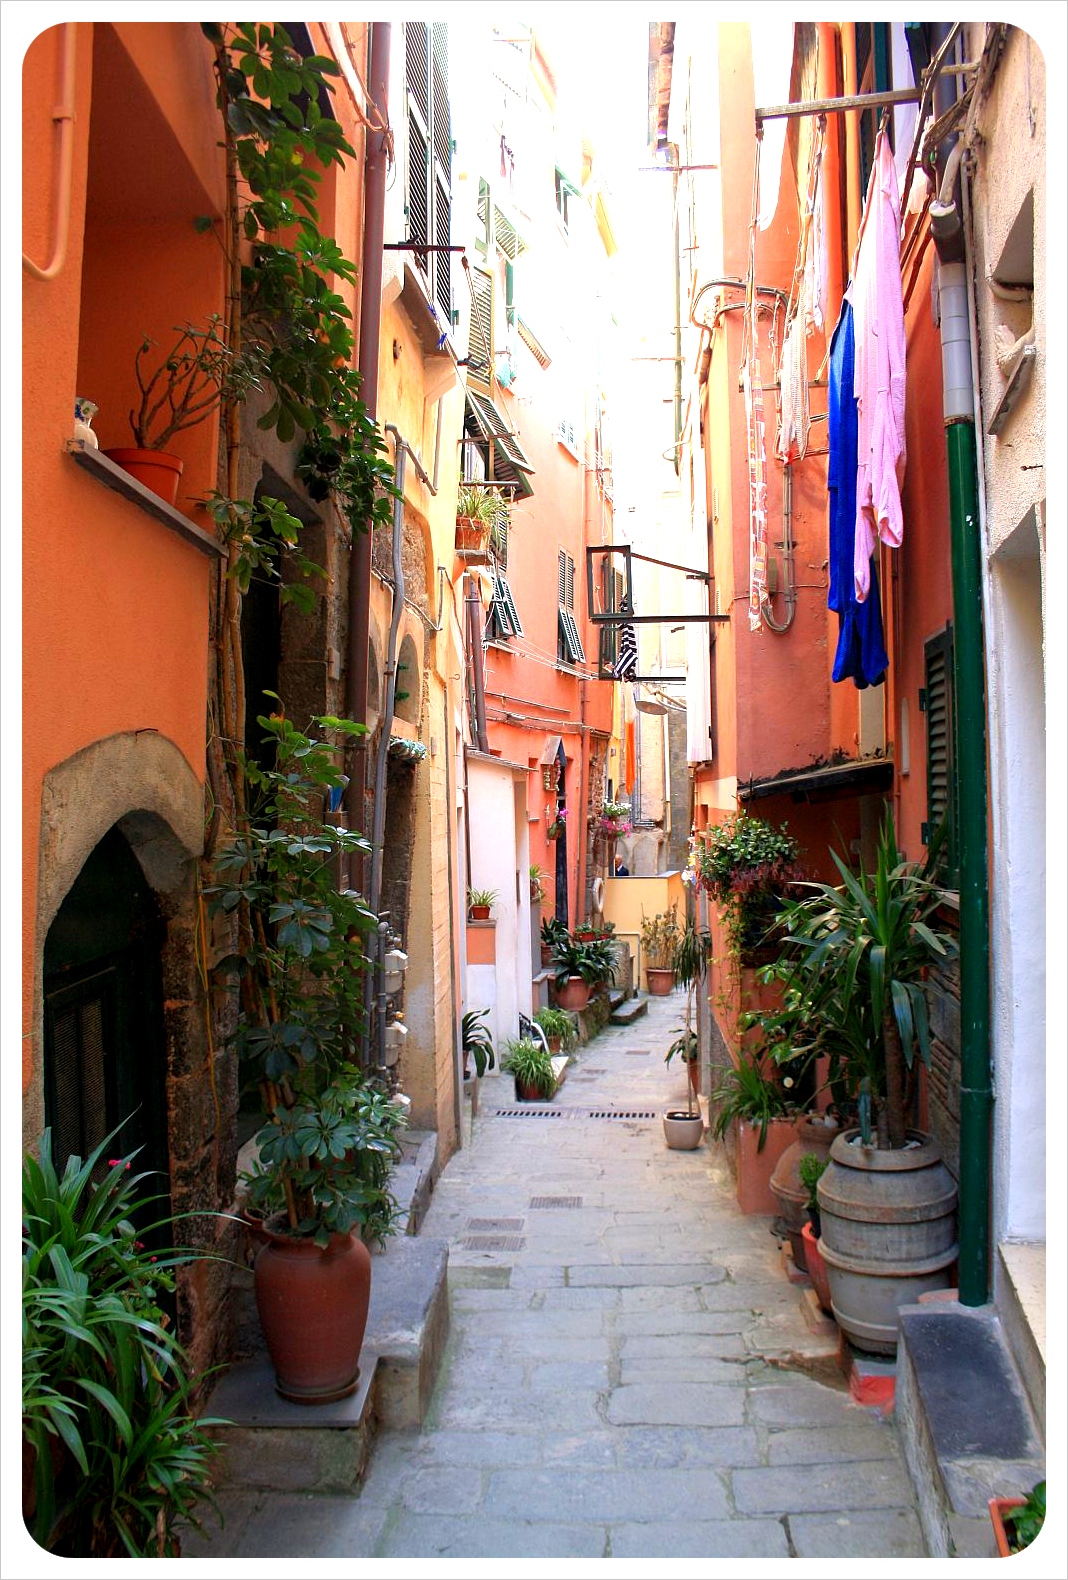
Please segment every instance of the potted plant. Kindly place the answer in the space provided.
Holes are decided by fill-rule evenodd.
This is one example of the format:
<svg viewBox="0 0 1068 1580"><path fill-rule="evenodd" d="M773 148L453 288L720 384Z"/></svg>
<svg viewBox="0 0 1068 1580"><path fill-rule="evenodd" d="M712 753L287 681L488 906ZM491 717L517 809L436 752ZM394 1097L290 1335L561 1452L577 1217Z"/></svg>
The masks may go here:
<svg viewBox="0 0 1068 1580"><path fill-rule="evenodd" d="M545 884L546 874L539 864L531 864L529 868L530 896L532 905L540 905L544 902L546 895Z"/></svg>
<svg viewBox="0 0 1068 1580"><path fill-rule="evenodd" d="M485 554L489 544L491 533L502 517L507 517L507 505L499 491L479 483L461 483L458 492L456 522L456 551L467 554Z"/></svg>
<svg viewBox="0 0 1068 1580"><path fill-rule="evenodd" d="M554 810L547 806L546 810L547 824L547 840L555 841L561 838L565 831L568 812L566 805L560 804Z"/></svg>
<svg viewBox="0 0 1068 1580"><path fill-rule="evenodd" d="M809 1203L810 1193L803 1174L803 1167L811 1167L813 1163L825 1165L839 1128L837 1120L830 1115L807 1111L797 1119L795 1138L777 1161L769 1181L770 1189L778 1204L775 1228L789 1239L795 1264L802 1272L806 1271L807 1241L803 1234Z"/></svg>
<svg viewBox="0 0 1068 1580"><path fill-rule="evenodd" d="M568 930L565 922L556 916L543 919L540 928L541 959L543 967L547 967L551 965L553 950L558 944L566 942L569 938Z"/></svg>
<svg viewBox="0 0 1068 1580"><path fill-rule="evenodd" d="M535 1014L533 1019L543 1032L549 1045L550 1054L555 1054L568 1051L578 1038L574 1022L569 1014L558 1008L542 1007Z"/></svg>
<svg viewBox="0 0 1068 1580"><path fill-rule="evenodd" d="M158 348L150 337L144 336L134 358L135 376L140 396L139 405L129 413L133 447L105 449L105 455L172 506L175 502L183 467L181 458L167 451L165 446L177 434L205 422L221 405L225 390L237 399L252 380L251 370L231 352L222 318L213 315L202 329L190 323L176 328L177 338L170 349L150 360Z"/></svg>
<svg viewBox="0 0 1068 1580"><path fill-rule="evenodd" d="M473 921L488 920L490 916L492 907L497 899L497 891L488 889L469 888L467 894L469 919Z"/></svg>
<svg viewBox="0 0 1068 1580"><path fill-rule="evenodd" d="M158 1238L171 1224L149 1223L156 1209L146 1173L131 1173L132 1158L105 1158L113 1132L85 1158L70 1156L60 1176L52 1161L51 1130L44 1130L37 1159L27 1155L23 1167L22 1369L23 1505L27 1527L39 1546L64 1558L165 1558L179 1555L178 1521L200 1527L195 1509L203 1499L213 1504L209 1471L216 1448L208 1433L218 1420L197 1417L187 1361L164 1306L174 1288L173 1267L196 1260L195 1251L164 1249Z"/></svg>
<svg viewBox="0 0 1068 1580"><path fill-rule="evenodd" d="M251 796L247 825L215 853L216 882L208 891L213 910L237 917L240 952L219 962L218 976L239 978L241 998L235 1040L243 1069L259 1087L265 1120L256 1138L260 1156L248 1182L249 1217L261 1246L254 1268L256 1299L280 1394L302 1403L344 1397L355 1389L370 1290L371 1261L366 1244L391 1233L396 1207L389 1185L405 1113L384 1084L352 1063L364 1017L365 956L360 943L376 922L360 896L335 883L338 856L365 846L362 837L323 820L330 792L341 784L333 737L360 733L361 727L337 718L317 718L314 737L297 730L280 711L259 721L274 751L269 767L246 758L244 772Z"/></svg>
<svg viewBox="0 0 1068 1580"><path fill-rule="evenodd" d="M827 1051L832 1077L855 1096L860 1125L839 1135L830 1148L830 1164L818 1185L823 1248L838 1323L858 1347L889 1355L897 1350L897 1307L948 1283L955 1256L955 1187L932 1137L909 1128L907 1118L917 1059L930 1062L930 1040L923 982L931 961L951 959L956 942L936 925L942 895L936 877L942 835L935 836L923 865L904 861L897 848L892 818L888 812L879 839L874 871L855 874L835 855L841 885L811 884L808 897L788 903L783 913L786 990L793 994L798 1018L810 1032L812 1052Z"/></svg>
<svg viewBox="0 0 1068 1580"><path fill-rule="evenodd" d="M797 842L787 833L785 824L778 830L763 820L740 811L708 831L694 849L694 868L698 882L723 908L728 941L733 954L744 964L757 963L783 900L799 877Z"/></svg>
<svg viewBox="0 0 1068 1580"><path fill-rule="evenodd" d="M726 1071L711 1097L717 1114L712 1125L712 1134L721 1141L733 1129L736 1145L737 1190L742 1212L774 1215L777 1203L770 1190L770 1176L780 1156L794 1138L793 1104L789 1092L777 1075L766 1074L758 1061L741 1052L737 1062Z"/></svg>
<svg viewBox="0 0 1068 1580"><path fill-rule="evenodd" d="M659 912L650 918L642 910L640 936L641 947L645 964L648 989L653 996L667 996L674 986L674 957L681 935L676 902L667 912Z"/></svg>
<svg viewBox="0 0 1068 1580"><path fill-rule="evenodd" d="M630 804L606 799L602 804L598 819L600 832L609 839L621 838L630 833L632 828Z"/></svg>
<svg viewBox="0 0 1068 1580"><path fill-rule="evenodd" d="M831 1312L830 1288L819 1240L821 1229L817 1190L818 1183L828 1165L828 1157L808 1151L802 1155L798 1164L798 1176L805 1193L806 1220L801 1231L804 1254L804 1270L808 1273L822 1309Z"/></svg>
<svg viewBox="0 0 1068 1580"><path fill-rule="evenodd" d="M549 1051L531 1039L521 1038L508 1044L506 1052L502 1060L502 1069L512 1074L515 1081L517 1101L543 1101L551 1099L557 1088L557 1080Z"/></svg>
<svg viewBox="0 0 1068 1580"><path fill-rule="evenodd" d="M1034 1541L1042 1529L1046 1511L1046 1483L1044 1479L1035 1485L1026 1498L990 1498L988 1505L999 1556L1006 1557L1023 1550Z"/></svg>
<svg viewBox="0 0 1068 1580"><path fill-rule="evenodd" d="M616 954L614 946L608 938L596 935L585 944L587 957L594 974L590 985L594 987L608 987L615 979L616 963Z"/></svg>
<svg viewBox="0 0 1068 1580"><path fill-rule="evenodd" d="M592 986L599 981L603 970L603 960L592 945L580 943L569 935L553 946L551 964L557 1007L567 1010L583 1010L588 1002Z"/></svg>
<svg viewBox="0 0 1068 1580"><path fill-rule="evenodd" d="M687 1069L687 1106L685 1110L669 1109L662 1118L666 1143L670 1149L691 1150L699 1146L704 1130L703 1119L699 1109L695 1108L696 1086L692 1073L696 1071L699 1049L697 1036L688 1021L681 1034L670 1046L665 1056L665 1063L669 1064L677 1054Z"/></svg>
<svg viewBox="0 0 1068 1580"><path fill-rule="evenodd" d="M492 1039L483 1019L489 1014L489 1008L478 1011L467 1011L462 1015L461 1034L463 1057L463 1076L465 1080L470 1079L470 1062L474 1063L476 1076L481 1079L487 1070L495 1068L495 1057Z"/></svg>

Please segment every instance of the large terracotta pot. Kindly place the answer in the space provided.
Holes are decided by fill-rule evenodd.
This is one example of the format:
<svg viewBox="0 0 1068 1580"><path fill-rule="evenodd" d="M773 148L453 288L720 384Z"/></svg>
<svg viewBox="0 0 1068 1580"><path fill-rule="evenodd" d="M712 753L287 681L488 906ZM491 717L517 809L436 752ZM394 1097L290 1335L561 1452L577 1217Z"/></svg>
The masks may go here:
<svg viewBox="0 0 1068 1580"><path fill-rule="evenodd" d="M897 1353L899 1306L915 1303L923 1292L949 1287L956 1256L956 1187L933 1138L918 1131L907 1132L912 1147L886 1151L860 1145L858 1130L846 1131L832 1143L829 1164L817 1187L821 1224L821 1246L828 1271L833 1315L847 1337L859 1349L884 1356Z"/></svg>
<svg viewBox="0 0 1068 1580"><path fill-rule="evenodd" d="M135 479L172 506L176 503L179 484L184 465L182 459L167 452L134 448L111 448L103 453Z"/></svg>
<svg viewBox="0 0 1068 1580"><path fill-rule="evenodd" d="M646 974L649 993L654 996L669 996L674 986L674 972L672 968L664 968L646 967Z"/></svg>
<svg viewBox="0 0 1068 1580"><path fill-rule="evenodd" d="M773 1216L777 1209L777 1202L770 1189L770 1177L779 1159L795 1138L795 1120L790 1118L774 1118L769 1121L764 1148L759 1150L759 1126L746 1122L738 1122L735 1127L737 1180L736 1185L738 1202L743 1213Z"/></svg>
<svg viewBox="0 0 1068 1580"><path fill-rule="evenodd" d="M586 1006L590 996L590 985L580 976L570 976L564 985L554 987L557 1006L562 1009L572 1011L582 1011Z"/></svg>
<svg viewBox="0 0 1068 1580"><path fill-rule="evenodd" d="M788 1147L776 1164L770 1179L770 1189L779 1205L775 1228L790 1240L795 1264L801 1271L805 1271L805 1244L801 1237L806 1220L807 1191L800 1179L799 1168L801 1156L812 1153L822 1161L826 1160L838 1130L835 1122L824 1123L819 1115L807 1114L797 1121L797 1140Z"/></svg>
<svg viewBox="0 0 1068 1580"><path fill-rule="evenodd" d="M254 1277L256 1303L267 1347L276 1373L276 1390L286 1399L305 1404L327 1403L350 1395L358 1386L360 1353L366 1328L371 1282L371 1254L355 1233L332 1235L327 1248L319 1248L312 1239L274 1233L262 1225L256 1231L265 1242L256 1259Z"/></svg>

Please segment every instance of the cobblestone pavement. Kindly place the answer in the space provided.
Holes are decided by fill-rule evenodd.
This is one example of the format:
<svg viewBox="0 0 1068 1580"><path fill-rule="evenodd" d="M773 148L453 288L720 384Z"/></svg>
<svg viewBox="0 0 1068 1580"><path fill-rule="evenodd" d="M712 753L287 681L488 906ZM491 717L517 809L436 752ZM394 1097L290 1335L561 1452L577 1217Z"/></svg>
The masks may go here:
<svg viewBox="0 0 1068 1580"><path fill-rule="evenodd" d="M718 1147L706 1140L694 1153L667 1150L660 1112L685 1100L685 1072L662 1058L681 1021L682 995L674 994L629 1028L608 1028L579 1052L553 1105L516 1105L509 1077L484 1079L471 1145L451 1160L437 1184L423 1231L450 1241L451 1337L424 1429L378 1437L364 1486L355 1497L227 1493L225 1533L196 1553L249 1557L908 1558L926 1553L893 1423L850 1400L830 1342L810 1335L765 1218L741 1215Z"/></svg>

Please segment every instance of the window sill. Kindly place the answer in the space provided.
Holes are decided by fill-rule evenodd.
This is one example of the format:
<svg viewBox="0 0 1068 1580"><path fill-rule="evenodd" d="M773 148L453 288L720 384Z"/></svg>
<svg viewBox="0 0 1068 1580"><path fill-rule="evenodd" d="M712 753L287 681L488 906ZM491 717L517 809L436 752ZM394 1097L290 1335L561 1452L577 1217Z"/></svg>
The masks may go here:
<svg viewBox="0 0 1068 1580"><path fill-rule="evenodd" d="M211 535L139 482L100 451L79 440L68 440L66 449L75 462L101 483L134 503L207 557L226 558L226 548Z"/></svg>

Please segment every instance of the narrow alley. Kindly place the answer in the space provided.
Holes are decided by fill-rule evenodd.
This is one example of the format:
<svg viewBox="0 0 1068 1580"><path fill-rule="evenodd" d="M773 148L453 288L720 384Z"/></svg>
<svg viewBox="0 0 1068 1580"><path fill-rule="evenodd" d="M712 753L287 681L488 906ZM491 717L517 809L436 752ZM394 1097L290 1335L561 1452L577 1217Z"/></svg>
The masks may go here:
<svg viewBox="0 0 1068 1580"><path fill-rule="evenodd" d="M708 1139L693 1153L666 1149L659 1116L683 1096L683 1076L661 1056L681 1022L682 994L648 1001L648 1014L630 1027L609 1027L578 1052L553 1103L517 1105L508 1075L486 1079L471 1145L453 1157L438 1182L421 1232L448 1239L451 1334L424 1429L378 1436L359 1495L331 1497L232 1490L221 1499L226 1525L208 1541L184 1540L187 1557L912 1557L926 1553L893 1423L852 1401L836 1363L837 1343L809 1333L765 1217L740 1214L719 1145Z"/></svg>

